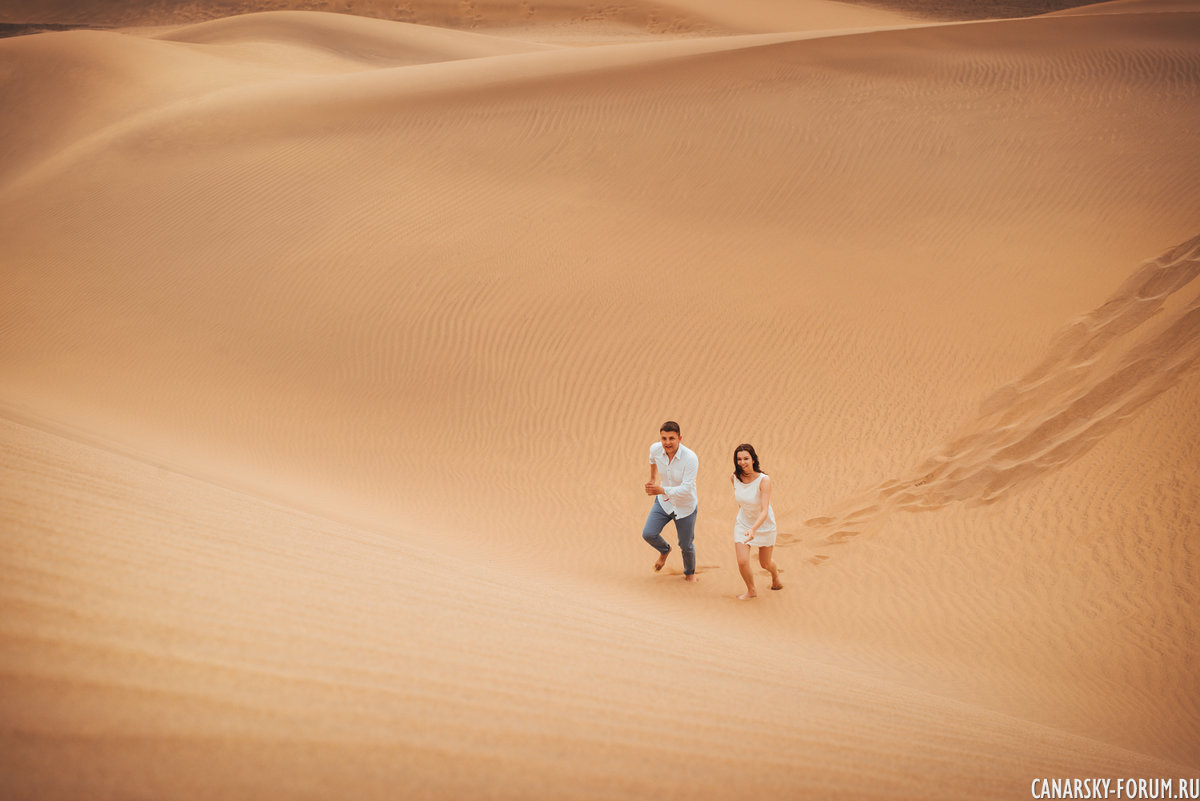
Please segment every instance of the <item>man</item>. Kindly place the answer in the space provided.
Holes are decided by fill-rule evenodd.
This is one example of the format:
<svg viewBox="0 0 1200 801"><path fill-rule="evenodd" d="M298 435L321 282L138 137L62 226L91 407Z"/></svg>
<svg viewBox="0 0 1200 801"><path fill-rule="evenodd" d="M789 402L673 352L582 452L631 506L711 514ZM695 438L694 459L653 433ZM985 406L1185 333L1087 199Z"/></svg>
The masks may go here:
<svg viewBox="0 0 1200 801"><path fill-rule="evenodd" d="M673 421L666 421L660 429L660 441L650 447L650 480L645 486L646 494L655 497L641 536L661 554L654 566L655 572L663 569L671 549L660 534L668 521L674 520L680 550L683 556L685 581L697 581L694 536L698 502L696 488L699 460L694 452L682 444L679 424Z"/></svg>

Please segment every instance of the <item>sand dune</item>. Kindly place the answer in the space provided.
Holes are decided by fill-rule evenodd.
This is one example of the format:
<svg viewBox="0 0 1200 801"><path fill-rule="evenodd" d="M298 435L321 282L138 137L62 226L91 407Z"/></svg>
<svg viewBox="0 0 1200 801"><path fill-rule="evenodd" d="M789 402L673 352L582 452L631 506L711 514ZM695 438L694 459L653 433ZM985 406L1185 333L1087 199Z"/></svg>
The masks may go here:
<svg viewBox="0 0 1200 801"><path fill-rule="evenodd" d="M885 9L886 4L866 6L832 0L747 0L735 4L714 0L679 0L669 3L641 1L607 4L575 0L557 0L548 4L523 0L370 0L209 0L200 4L191 0L158 1L132 0L107 5L75 0L10 0L0 12L0 23L65 23L118 26L159 25L222 19L251 12L292 10L329 12L464 30L476 29L535 30L541 35L569 35L573 32L609 38L641 34L685 35L807 30L894 24L907 20L909 16Z"/></svg>
<svg viewBox="0 0 1200 801"><path fill-rule="evenodd" d="M273 12L248 14L175 28L153 35L156 39L210 45L229 45L248 42L255 46L247 51L247 59L264 57L264 43L277 43L305 51L295 58L296 66L311 64L315 51L324 51L346 60L360 63L365 67L389 67L492 56L549 49L548 46L462 31L334 14L306 12Z"/></svg>
<svg viewBox="0 0 1200 801"><path fill-rule="evenodd" d="M311 12L271 12L146 30L62 32L0 40L0 124L0 459L3 777L19 798L123 796L135 785L158 797L654 797L1015 797L1037 776L1188 776L1200 769L1200 700L1195 679L1198 402L1200 7L1126 2L1033 19L945 25L765 3L696 3L671 34L630 5L577 25L577 6L531 23L515 6L480 6L489 23L449 28ZM699 586L680 581L677 557L657 576L641 536L645 450L669 417L700 456ZM785 591L740 604L727 471L740 441L755 442L775 483Z"/></svg>
<svg viewBox="0 0 1200 801"><path fill-rule="evenodd" d="M1089 4L1075 8L1052 12L1049 16L1140 13L1194 13L1195 5L1187 0L1109 0L1105 2Z"/></svg>
<svg viewBox="0 0 1200 801"><path fill-rule="evenodd" d="M780 647L743 633L682 624L665 633L658 613L633 602L597 604L531 576L464 562L431 543L411 542L305 515L11 423L4 423L4 470L10 477L5 525L16 524L28 537L6 542L3 766L12 797L126 797L130 787L151 795L235 798L352 793L357 796L642 798L678 794L725 798L731 790L870 798L906 795L917 785L933 798L1008 797L1032 774L1175 774L1184 768L829 667L816 651ZM75 770L40 772L46 757L71 760ZM675 678L681 659L676 647L688 651L685 681ZM65 511L54 500L66 495L79 504Z"/></svg>

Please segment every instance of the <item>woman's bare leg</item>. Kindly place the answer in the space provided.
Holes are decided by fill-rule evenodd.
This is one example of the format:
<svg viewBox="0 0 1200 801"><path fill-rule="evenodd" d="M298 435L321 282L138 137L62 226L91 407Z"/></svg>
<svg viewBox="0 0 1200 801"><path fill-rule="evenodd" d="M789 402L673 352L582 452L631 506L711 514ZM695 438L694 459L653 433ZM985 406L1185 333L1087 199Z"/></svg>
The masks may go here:
<svg viewBox="0 0 1200 801"><path fill-rule="evenodd" d="M754 578L750 563L751 546L740 542L735 542L735 551L737 558L739 570L747 588L747 592L738 596L739 599L746 600L757 596Z"/></svg>
<svg viewBox="0 0 1200 801"><path fill-rule="evenodd" d="M771 589L775 590L782 589L783 586L780 581L778 568L772 557L774 546L768 546L759 548L759 562L762 567L770 572L772 579Z"/></svg>

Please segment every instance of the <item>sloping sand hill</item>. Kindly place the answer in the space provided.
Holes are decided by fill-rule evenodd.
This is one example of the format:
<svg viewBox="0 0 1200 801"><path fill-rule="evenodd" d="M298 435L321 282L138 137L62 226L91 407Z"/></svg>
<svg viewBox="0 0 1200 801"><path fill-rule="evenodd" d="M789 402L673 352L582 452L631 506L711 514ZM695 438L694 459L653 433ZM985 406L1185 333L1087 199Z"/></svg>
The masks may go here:
<svg viewBox="0 0 1200 801"><path fill-rule="evenodd" d="M0 40L0 133L0 677L0 777L13 798L444 798L1023 797L1036 776L1185 777L1200 774L1197 656L1200 400L1200 5L1119 1L1070 14L944 26L847 13L804 27L765 1L721 20L716 2L685 7L701 24L655 30L621 12L574 27L579 5L548 21L508 14L461 29L312 12L269 12L152 29L50 33ZM669 418L700 457L699 585L684 583L676 554L659 575L641 538L647 448ZM774 481L784 589L744 603L732 547L731 451L752 441Z"/></svg>
<svg viewBox="0 0 1200 801"><path fill-rule="evenodd" d="M83 0L9 0L0 11L0 23L49 23L108 26L161 25L193 23L264 11L328 12L450 28L502 31L522 28L537 36L586 31L608 38L641 34L685 35L807 30L890 24L905 20L907 15L888 10L887 3L865 5L833 0L744 0L735 4L717 0L677 0L667 3L643 0L618 3L602 3L562 0L546 3L523 0L272 0L136 0L100 4Z"/></svg>

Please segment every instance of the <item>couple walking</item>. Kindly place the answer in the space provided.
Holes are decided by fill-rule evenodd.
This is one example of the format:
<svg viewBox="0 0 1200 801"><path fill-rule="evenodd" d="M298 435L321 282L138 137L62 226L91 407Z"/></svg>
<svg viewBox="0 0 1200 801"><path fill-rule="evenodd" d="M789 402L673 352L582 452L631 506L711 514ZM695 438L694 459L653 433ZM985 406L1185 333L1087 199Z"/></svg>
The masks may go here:
<svg viewBox="0 0 1200 801"><path fill-rule="evenodd" d="M669 420L660 427L660 441L650 446L650 480L645 486L646 494L655 497L641 535L660 555L653 568L659 572L665 564L671 549L661 534L668 521L674 520L684 567L684 580L697 582L694 537L698 506L696 483L700 461L692 450L683 445L679 424ZM760 566L772 574L772 589L782 589L778 568L772 558L776 537L775 518L770 502L771 486L770 477L761 472L758 457L752 445L742 443L734 451L733 493L739 509L733 532L739 570L748 590L737 598L747 600L757 596L754 577L750 564L751 549L757 546Z"/></svg>

